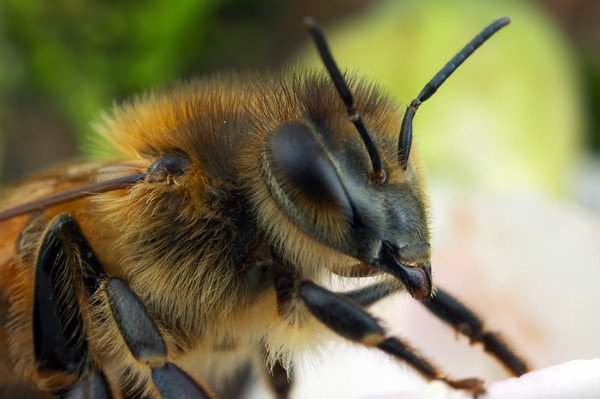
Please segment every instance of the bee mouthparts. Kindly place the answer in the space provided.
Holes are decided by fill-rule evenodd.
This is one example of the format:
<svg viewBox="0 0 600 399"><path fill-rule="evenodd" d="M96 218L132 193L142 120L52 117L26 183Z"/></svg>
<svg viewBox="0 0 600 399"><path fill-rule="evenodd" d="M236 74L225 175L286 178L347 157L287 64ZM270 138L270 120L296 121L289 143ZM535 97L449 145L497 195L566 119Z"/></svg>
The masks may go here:
<svg viewBox="0 0 600 399"><path fill-rule="evenodd" d="M418 266L409 266L400 262L397 257L394 247L388 242L384 241L379 256L379 260L374 266L392 275L400 280L406 288L412 297L418 300L425 300L430 298L432 293L431 265L429 263Z"/></svg>

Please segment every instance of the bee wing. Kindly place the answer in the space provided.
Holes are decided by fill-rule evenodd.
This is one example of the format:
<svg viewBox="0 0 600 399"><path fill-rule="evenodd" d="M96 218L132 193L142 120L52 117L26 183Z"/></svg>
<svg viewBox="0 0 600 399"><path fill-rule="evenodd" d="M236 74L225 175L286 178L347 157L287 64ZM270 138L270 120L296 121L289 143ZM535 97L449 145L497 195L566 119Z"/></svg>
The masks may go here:
<svg viewBox="0 0 600 399"><path fill-rule="evenodd" d="M100 193L122 189L130 187L144 178L147 165L140 162L97 163L79 163L69 164L45 174L33 177L14 184L0 195L0 221L14 217L45 209L49 207L73 201Z"/></svg>

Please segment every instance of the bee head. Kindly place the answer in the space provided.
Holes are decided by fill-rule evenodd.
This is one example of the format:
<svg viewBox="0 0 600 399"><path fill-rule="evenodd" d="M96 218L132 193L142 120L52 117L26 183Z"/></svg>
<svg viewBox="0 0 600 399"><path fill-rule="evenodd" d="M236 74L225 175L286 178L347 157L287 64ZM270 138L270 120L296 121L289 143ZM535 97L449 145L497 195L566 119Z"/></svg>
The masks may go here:
<svg viewBox="0 0 600 399"><path fill-rule="evenodd" d="M388 273L399 279L413 297L420 299L428 298L432 291L427 203L416 156L402 158L400 154L408 154L409 149L398 146L401 115L393 104L374 87L353 79L354 95L340 75L334 79L335 86L323 78L309 78L292 90L298 98L297 108L304 110L301 114L281 121L272 127L262 144L262 174L271 198L288 221L315 242L333 250L337 255L344 254L376 271ZM298 245L301 236L288 234L288 238L280 242L287 252L319 251L318 246ZM278 224L276 236L281 236L288 223L273 218L266 223ZM352 275L357 261L352 261L342 267L342 273Z"/></svg>
<svg viewBox="0 0 600 399"><path fill-rule="evenodd" d="M336 64L320 27L314 19L307 18L305 22L338 95L345 108L347 120L343 123L334 117L343 113L331 107L326 117L311 109L310 103L328 102L316 97L301 107L307 111L300 118L283 122L274 129L263 145L263 173L272 196L279 207L295 225L314 240L362 262L371 268L385 272L399 279L415 299L428 299L432 291L427 204L416 154L411 153L413 119L420 105L431 97L456 68L493 34L511 21L505 17L493 22L462 49L440 70L409 105L396 132L386 129L389 125L378 123L382 119L396 119L378 108L386 109L377 95L358 95L361 110L367 108L364 121L353 94ZM328 98L328 91L317 86L317 96Z"/></svg>
<svg viewBox="0 0 600 399"><path fill-rule="evenodd" d="M284 122L274 129L265 146L267 181L274 199L296 225L315 240L356 259L370 267L391 274L400 280L412 296L418 299L430 298L432 290L427 204L417 166L409 161L411 137L402 132L384 131L389 124L375 127L376 138L370 131L357 107L353 94L333 59L320 27L315 20L307 18L305 22L320 54L338 95L345 107L346 115L333 109L330 116L318 118L308 105L303 107L309 111L302 119ZM371 97L363 95L358 97L376 110L366 112L372 120L393 119L398 117L376 108L386 108L385 102L371 92ZM327 90L320 89L320 96L327 96ZM379 151L382 145L387 151Z"/></svg>
<svg viewBox="0 0 600 399"><path fill-rule="evenodd" d="M381 173L374 173L372 160L355 128L345 117L334 112L328 118L320 119L312 115L281 123L263 143L263 172L271 195L278 207L294 225L315 241L355 259L372 268L391 274L400 279L414 298L427 299L431 293L429 232L427 220L427 202L418 168L412 160L403 165L398 161L397 150L379 152L378 146L396 146L398 138L398 131L377 131L376 139L371 139L381 163ZM346 270L349 275L353 270ZM399 122L390 124L397 126Z"/></svg>

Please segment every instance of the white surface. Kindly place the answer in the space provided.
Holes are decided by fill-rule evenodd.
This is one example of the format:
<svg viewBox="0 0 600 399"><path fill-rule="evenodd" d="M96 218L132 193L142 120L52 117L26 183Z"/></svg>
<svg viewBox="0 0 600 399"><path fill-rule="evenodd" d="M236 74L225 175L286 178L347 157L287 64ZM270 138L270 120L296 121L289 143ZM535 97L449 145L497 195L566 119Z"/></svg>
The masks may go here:
<svg viewBox="0 0 600 399"><path fill-rule="evenodd" d="M512 378L491 384L481 399L600 399L600 358L591 360L576 360L529 373L519 378ZM367 399L466 399L471 397L467 394L451 390L442 383L431 383L423 391L400 391L393 394L372 396Z"/></svg>

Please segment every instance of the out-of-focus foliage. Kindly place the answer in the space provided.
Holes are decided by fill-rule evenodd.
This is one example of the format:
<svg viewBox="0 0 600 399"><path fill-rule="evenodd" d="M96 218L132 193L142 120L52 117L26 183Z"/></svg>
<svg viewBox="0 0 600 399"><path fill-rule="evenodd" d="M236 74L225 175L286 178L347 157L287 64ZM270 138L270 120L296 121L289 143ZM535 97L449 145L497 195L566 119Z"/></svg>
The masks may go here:
<svg viewBox="0 0 600 399"><path fill-rule="evenodd" d="M585 89L587 114L589 119L590 127L587 144L595 153L600 153L600 59L593 54L583 52L580 59L583 74Z"/></svg>
<svg viewBox="0 0 600 399"><path fill-rule="evenodd" d="M578 72L582 77L582 89L589 126L586 137L586 145L597 154L600 152L600 26L600 3L596 0L535 0L534 2L541 6L551 17L554 23L558 24L569 39L569 45L573 51L579 68Z"/></svg>
<svg viewBox="0 0 600 399"><path fill-rule="evenodd" d="M85 126L98 110L112 100L132 91L141 90L157 83L181 76L184 67L202 55L194 51L211 27L211 15L215 10L214 0L186 0L173 2L153 1L138 2L134 1L119 2L117 8L115 2L85 1L29 1L7 0L2 2L2 38L6 41L4 54L21 68L13 74L12 86L9 90L38 93L57 106L68 111L68 116L80 127Z"/></svg>

